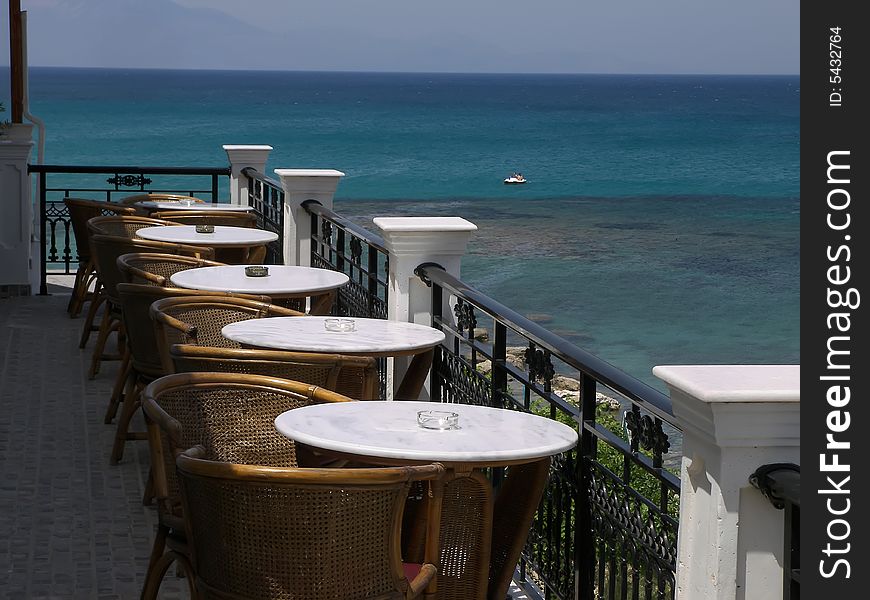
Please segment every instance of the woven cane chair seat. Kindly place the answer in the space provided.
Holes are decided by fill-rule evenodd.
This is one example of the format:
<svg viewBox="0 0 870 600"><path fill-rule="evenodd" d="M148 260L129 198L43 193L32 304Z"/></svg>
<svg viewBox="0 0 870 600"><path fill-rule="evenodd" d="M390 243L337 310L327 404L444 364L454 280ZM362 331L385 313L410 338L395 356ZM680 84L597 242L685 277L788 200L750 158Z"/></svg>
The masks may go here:
<svg viewBox="0 0 870 600"><path fill-rule="evenodd" d="M130 422L139 406L139 396L144 385L157 378L172 371L164 368L153 324L149 314L151 304L161 299L175 297L188 297L198 295L213 297L214 293L170 287L125 283L118 283L116 288L121 310L128 356L127 371L120 374L126 382L124 395L113 394L106 411L104 421L109 424L116 416L118 408L122 406L110 459L113 465L122 459L126 440L145 438L139 433L130 433ZM226 292L225 296L230 297L235 295Z"/></svg>
<svg viewBox="0 0 870 600"><path fill-rule="evenodd" d="M169 347L174 344L191 344L205 346L228 348L241 348L240 344L224 337L220 331L227 324L249 319L276 316L299 316L303 313L264 302L210 295L186 298L169 298L156 302L151 308L150 315L155 324L164 364L168 369L172 369L172 360L169 354Z"/></svg>
<svg viewBox="0 0 870 600"><path fill-rule="evenodd" d="M181 483L198 593L204 598L336 600L374 598L388 600L418 597L437 572L432 560L425 563L414 580L409 582L402 571L398 540L402 507L410 482L437 479L444 471L439 464L412 467L369 469L280 469L219 463L201 459L206 454L199 447L179 456L177 462Z"/></svg>
<svg viewBox="0 0 870 600"><path fill-rule="evenodd" d="M142 393L142 405L148 429L153 485L158 508L159 525L145 586L143 597L154 597L167 564L158 560L163 553L163 544L171 532L183 536L178 526L184 518L177 482L174 460L179 453L195 445L203 445L209 457L228 462L290 467L297 466L296 448L293 442L278 433L274 426L274 419L283 412L313 403L350 401L351 399L309 384L261 376L219 373L187 373L164 376L150 383Z"/></svg>

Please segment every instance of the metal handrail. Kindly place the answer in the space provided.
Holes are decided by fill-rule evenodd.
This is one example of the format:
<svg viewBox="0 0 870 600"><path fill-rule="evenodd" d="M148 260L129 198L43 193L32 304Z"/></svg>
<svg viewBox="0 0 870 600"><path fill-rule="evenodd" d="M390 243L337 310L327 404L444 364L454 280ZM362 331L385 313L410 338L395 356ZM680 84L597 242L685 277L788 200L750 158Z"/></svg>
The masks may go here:
<svg viewBox="0 0 870 600"><path fill-rule="evenodd" d="M783 553L782 565L783 569L783 600L797 600L800 595L800 466L792 463L774 463L760 466L750 475L749 480L776 509L784 510Z"/></svg>
<svg viewBox="0 0 870 600"><path fill-rule="evenodd" d="M277 180L267 176L253 167L246 167L241 170L241 174L250 179L259 181L279 190L282 190L282 184Z"/></svg>
<svg viewBox="0 0 870 600"><path fill-rule="evenodd" d="M152 167L128 166L92 166L70 165L50 165L30 164L28 168L29 173L65 173L94 174L120 171L133 174L182 175L231 175L230 167Z"/></svg>
<svg viewBox="0 0 870 600"><path fill-rule="evenodd" d="M218 203L219 177L231 175L231 167L150 167L123 165L62 165L28 164L28 174L37 174L37 188L39 212L40 280L40 295L47 295L47 258L46 254L47 232L46 224L48 204L56 205L61 203L52 199L50 203L46 195L50 192L63 192L64 196L69 196L70 192L94 192L105 193L107 201L111 200L112 194L127 193L135 193L145 191L145 185L152 182L143 175L198 176L209 176L211 180L210 189L196 190L200 193L210 194L212 203ZM107 183L115 184L113 188L93 187L76 187L72 186L49 188L47 184L49 174L81 175L88 174L114 174L116 178L107 180ZM137 174L139 180L131 184L119 180L122 173L125 177ZM66 265L69 273L69 257L67 256ZM52 229L52 244L54 241L54 229ZM68 227L65 235L68 237Z"/></svg>
<svg viewBox="0 0 870 600"><path fill-rule="evenodd" d="M546 347L555 356L568 365L604 384L633 401L643 404L646 410L665 421L676 426L670 400L667 396L596 356L572 344L563 338L551 332L451 275L438 265L429 263L418 266L415 272L426 284L435 283L441 287L451 291L489 314L496 320L511 328L542 347Z"/></svg>
<svg viewBox="0 0 870 600"><path fill-rule="evenodd" d="M750 483L762 492L775 508L782 509L788 503L800 507L800 466L790 463L775 463L761 466L749 477Z"/></svg>
<svg viewBox="0 0 870 600"><path fill-rule="evenodd" d="M366 242L370 246L388 255L384 239L346 218L325 207L319 202L315 200L307 200L302 202L302 206L310 213L329 220L349 231L355 236Z"/></svg>

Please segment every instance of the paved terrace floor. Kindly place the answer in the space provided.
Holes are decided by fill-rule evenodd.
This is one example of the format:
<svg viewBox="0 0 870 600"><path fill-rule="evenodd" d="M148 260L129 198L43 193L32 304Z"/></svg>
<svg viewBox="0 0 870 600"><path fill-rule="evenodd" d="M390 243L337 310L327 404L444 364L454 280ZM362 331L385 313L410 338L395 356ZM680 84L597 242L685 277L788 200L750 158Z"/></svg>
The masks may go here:
<svg viewBox="0 0 870 600"><path fill-rule="evenodd" d="M140 593L156 523L156 508L141 505L148 463L146 442L128 442L121 465L109 466L109 454L115 426L103 424L103 416L117 369L118 362L106 362L95 380L86 377L94 337L84 351L77 348L82 318L70 319L65 311L69 296L66 288L52 285L51 296L0 299L0 533L0 599L137 599ZM169 574L161 589L161 599L187 598L186 582Z"/></svg>
<svg viewBox="0 0 870 600"><path fill-rule="evenodd" d="M148 465L146 441L127 442L123 461L115 467L108 463L115 428L102 422L118 363L106 361L94 381L86 378L94 336L85 350L77 348L83 318L69 319L65 309L69 298L68 279L53 278L50 295L0 299L0 533L0 599L134 599L139 598L156 523L156 508L141 505ZM162 584L160 599L188 598L185 581L170 573ZM514 598L524 598L515 587Z"/></svg>

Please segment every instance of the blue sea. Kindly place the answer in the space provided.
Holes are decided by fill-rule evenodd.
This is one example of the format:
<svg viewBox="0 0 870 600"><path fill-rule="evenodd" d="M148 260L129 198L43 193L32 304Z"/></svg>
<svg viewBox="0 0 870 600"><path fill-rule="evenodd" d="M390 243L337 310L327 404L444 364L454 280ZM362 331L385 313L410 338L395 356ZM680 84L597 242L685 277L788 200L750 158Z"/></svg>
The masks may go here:
<svg viewBox="0 0 870 600"><path fill-rule="evenodd" d="M799 363L799 119L800 79L792 76L484 75L121 70L33 68L30 75L31 111L48 123L45 162L52 164L124 164L154 166L210 166L227 164L221 144L269 144L275 147L267 168L336 168L346 173L336 195L337 210L364 222L381 215L459 215L480 226L463 263L463 280L661 390L650 370L655 364L744 363ZM530 181L524 186L503 186L502 179L517 169Z"/></svg>

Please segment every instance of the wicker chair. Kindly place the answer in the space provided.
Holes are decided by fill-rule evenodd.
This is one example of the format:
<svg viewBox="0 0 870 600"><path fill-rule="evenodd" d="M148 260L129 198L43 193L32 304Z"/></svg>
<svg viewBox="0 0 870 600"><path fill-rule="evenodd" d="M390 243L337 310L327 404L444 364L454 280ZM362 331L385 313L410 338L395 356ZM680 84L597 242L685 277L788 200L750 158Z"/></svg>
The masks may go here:
<svg viewBox="0 0 870 600"><path fill-rule="evenodd" d="M224 263L187 256L155 253L130 253L118 257L117 265L127 283L136 283L166 287L171 285L170 278L175 273L189 269L211 266L220 266Z"/></svg>
<svg viewBox="0 0 870 600"><path fill-rule="evenodd" d="M223 348L241 348L240 344L224 337L220 330L227 324L249 319L276 316L302 316L304 313L271 304L238 298L230 298L213 295L193 298L169 298L156 302L151 306L150 315L155 324L157 339L164 367L170 373L174 367L168 348L174 344L190 344Z"/></svg>
<svg viewBox="0 0 870 600"><path fill-rule="evenodd" d="M282 412L314 403L351 401L345 397L312 385L275 378L251 375L220 373L173 374L158 379L147 385L142 394L142 404L148 428L154 490L157 502L159 522L142 598L153 598L165 571L176 555L163 556L165 544L184 555L183 514L175 475L174 460L179 453L195 445L203 445L211 458L236 463L288 467L298 467L295 443L276 432L273 420Z"/></svg>
<svg viewBox="0 0 870 600"><path fill-rule="evenodd" d="M151 213L151 217L176 223L189 225L208 224L222 226L232 226L252 228L257 227L257 218L255 214L247 212L221 211L212 210L208 211L192 211L171 210Z"/></svg>
<svg viewBox="0 0 870 600"><path fill-rule="evenodd" d="M86 226L89 237L96 235L107 235L127 238L138 239L135 232L146 227L165 225L174 225L167 221L155 220L140 216L132 215L128 215L96 217L88 220ZM83 337L80 347L84 347L87 341L87 337ZM104 301L106 297L102 296L99 300Z"/></svg>
<svg viewBox="0 0 870 600"><path fill-rule="evenodd" d="M124 395L112 396L104 418L105 423L111 423L117 413L118 407L124 404L118 422L110 460L111 464L117 464L122 458L126 440L146 439L144 433L130 432L130 422L140 404L139 399L142 388L155 379L169 373L164 369L160 355L154 327L149 315L150 306L156 301L166 298L177 297L213 296L239 297L261 301L264 297L214 293L179 288L127 283L118 283L116 287L118 299L121 305L129 359L129 367L125 375Z"/></svg>
<svg viewBox="0 0 870 600"><path fill-rule="evenodd" d="M132 238L136 237L136 231L146 227L179 225L174 222L134 215L112 215L92 218L87 223L88 230L93 235L108 235Z"/></svg>
<svg viewBox="0 0 870 600"><path fill-rule="evenodd" d="M200 598L335 600L341 598L373 598L392 600L416 598L433 583L437 569L431 560L424 563L410 582L403 569L398 542L403 501L412 482L437 480L445 469L438 464L409 467L365 469L286 469L228 464L203 459L207 452L195 447L176 458L191 548L191 557L196 573L196 587ZM437 529L432 528L432 541L437 540Z"/></svg>
<svg viewBox="0 0 870 600"><path fill-rule="evenodd" d="M101 361L105 358L104 353L107 341L112 331L116 331L120 326L120 304L115 287L124 280L117 266L117 258L124 254L139 251L152 251L174 254L183 254L206 258L213 256L211 249L202 247L151 241L117 236L102 235L91 233L90 244L103 294L107 303L100 326L97 342L95 346L88 377L92 378L98 373ZM90 227L96 218L88 222ZM97 217L100 219L113 217Z"/></svg>
<svg viewBox="0 0 870 600"><path fill-rule="evenodd" d="M91 218L113 214L118 215L135 215L134 209L103 201L67 197L63 199L70 216L79 262L71 298L67 309L71 317L79 316L85 302L89 300L93 301L97 296L88 291L91 285L96 283L96 275L95 266L91 255L88 235L87 222ZM93 325L93 317L84 324L86 329L89 333Z"/></svg>
<svg viewBox="0 0 870 600"><path fill-rule="evenodd" d="M227 372L259 374L301 381L320 386L358 400L378 399L378 372L376 359L370 357L255 349L223 348L189 345L173 345L168 349L176 372Z"/></svg>
<svg viewBox="0 0 870 600"><path fill-rule="evenodd" d="M127 214L121 215L102 215L89 218L85 223L86 238L90 248L90 238L96 235L111 235L128 238L134 238L136 230L144 227L170 224L166 222L142 220L145 218ZM97 309L106 299L102 291L102 284L97 273L95 290L96 294L96 302L92 302L86 321L86 327L83 331L80 341L80 348L84 348L92 330L92 324L96 316Z"/></svg>

